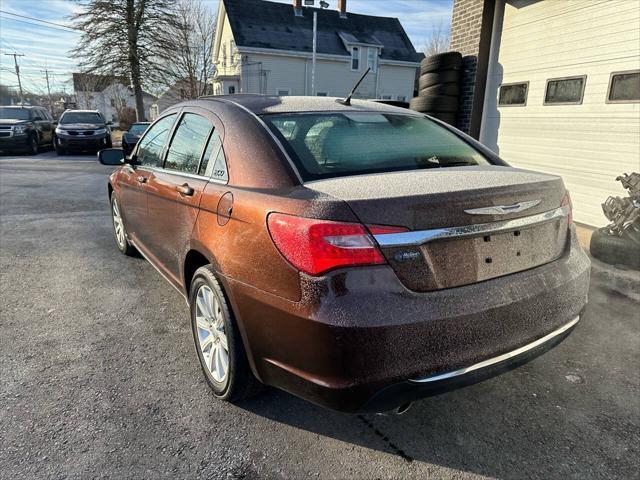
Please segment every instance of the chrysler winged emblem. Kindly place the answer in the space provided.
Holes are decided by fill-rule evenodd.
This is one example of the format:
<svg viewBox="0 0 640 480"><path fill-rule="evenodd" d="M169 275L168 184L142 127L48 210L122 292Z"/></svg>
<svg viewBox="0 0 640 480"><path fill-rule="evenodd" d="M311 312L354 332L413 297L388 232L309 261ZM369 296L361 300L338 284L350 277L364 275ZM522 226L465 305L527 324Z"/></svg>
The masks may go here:
<svg viewBox="0 0 640 480"><path fill-rule="evenodd" d="M538 205L541 201L539 198L538 200L534 200L521 202L510 205L504 205L485 207L464 210L466 213L476 215L501 215L515 213L523 211Z"/></svg>

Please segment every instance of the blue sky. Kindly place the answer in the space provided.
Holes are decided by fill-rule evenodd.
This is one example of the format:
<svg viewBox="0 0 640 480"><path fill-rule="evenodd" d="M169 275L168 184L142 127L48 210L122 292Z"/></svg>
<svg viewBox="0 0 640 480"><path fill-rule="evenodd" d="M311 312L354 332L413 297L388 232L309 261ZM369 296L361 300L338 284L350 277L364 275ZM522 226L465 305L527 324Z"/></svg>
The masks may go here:
<svg viewBox="0 0 640 480"><path fill-rule="evenodd" d="M79 36L77 32L67 29L15 16L10 14L23 15L64 25L69 23L69 16L81 8L78 4L70 0L0 0L0 83L17 87L17 80L14 72L13 57L3 54L15 52L25 54L19 60L24 89L38 93L43 93L47 90L43 72L45 65L52 73L52 89L72 91L71 72L77 70L75 60L69 56L68 51L75 46ZM449 28L453 0L347 0L348 10L358 13L399 18L417 50L421 50L426 40L430 37L433 27L440 24L445 28ZM205 0L216 12L218 0ZM337 0L328 0L331 8L335 8ZM275 0L284 3L291 3L291 0Z"/></svg>

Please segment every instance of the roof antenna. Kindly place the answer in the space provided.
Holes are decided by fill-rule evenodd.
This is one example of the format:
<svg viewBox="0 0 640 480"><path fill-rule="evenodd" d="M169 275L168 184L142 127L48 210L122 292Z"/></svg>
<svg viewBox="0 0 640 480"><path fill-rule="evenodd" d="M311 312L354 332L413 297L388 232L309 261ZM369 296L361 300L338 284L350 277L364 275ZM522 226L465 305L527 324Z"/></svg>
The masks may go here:
<svg viewBox="0 0 640 480"><path fill-rule="evenodd" d="M355 92L359 86L371 69L371 67L368 67L366 71L364 73L360 78L348 95L345 99L337 99L336 101L344 105L350 106L351 104L351 99Z"/></svg>

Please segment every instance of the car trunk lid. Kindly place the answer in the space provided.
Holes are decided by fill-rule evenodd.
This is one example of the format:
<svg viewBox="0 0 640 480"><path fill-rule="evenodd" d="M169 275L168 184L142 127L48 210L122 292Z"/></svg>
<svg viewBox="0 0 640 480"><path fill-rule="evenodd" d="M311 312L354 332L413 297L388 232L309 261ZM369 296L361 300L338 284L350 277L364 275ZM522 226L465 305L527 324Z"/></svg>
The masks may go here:
<svg viewBox="0 0 640 480"><path fill-rule="evenodd" d="M427 291L464 285L521 271L550 262L561 255L567 236L566 210L558 210L565 194L563 181L557 176L500 166L473 166L342 177L306 183L306 187L345 201L352 209L361 222L368 225L394 225L408 228L411 233L376 237L387 260L406 287L416 291Z"/></svg>

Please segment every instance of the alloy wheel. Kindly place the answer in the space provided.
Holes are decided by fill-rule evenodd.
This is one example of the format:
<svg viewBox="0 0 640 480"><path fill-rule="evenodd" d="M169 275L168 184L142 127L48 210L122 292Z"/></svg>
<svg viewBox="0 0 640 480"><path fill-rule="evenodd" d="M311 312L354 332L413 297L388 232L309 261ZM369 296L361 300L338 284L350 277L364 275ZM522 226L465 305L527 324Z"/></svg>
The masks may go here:
<svg viewBox="0 0 640 480"><path fill-rule="evenodd" d="M122 219L116 199L114 198L112 202L112 215L115 234L118 245L122 250L126 244L126 239L124 225Z"/></svg>
<svg viewBox="0 0 640 480"><path fill-rule="evenodd" d="M195 306L196 310L197 344L207 369L215 381L219 383L225 383L229 370L229 350L222 308L212 289L208 285L203 285L197 290Z"/></svg>

